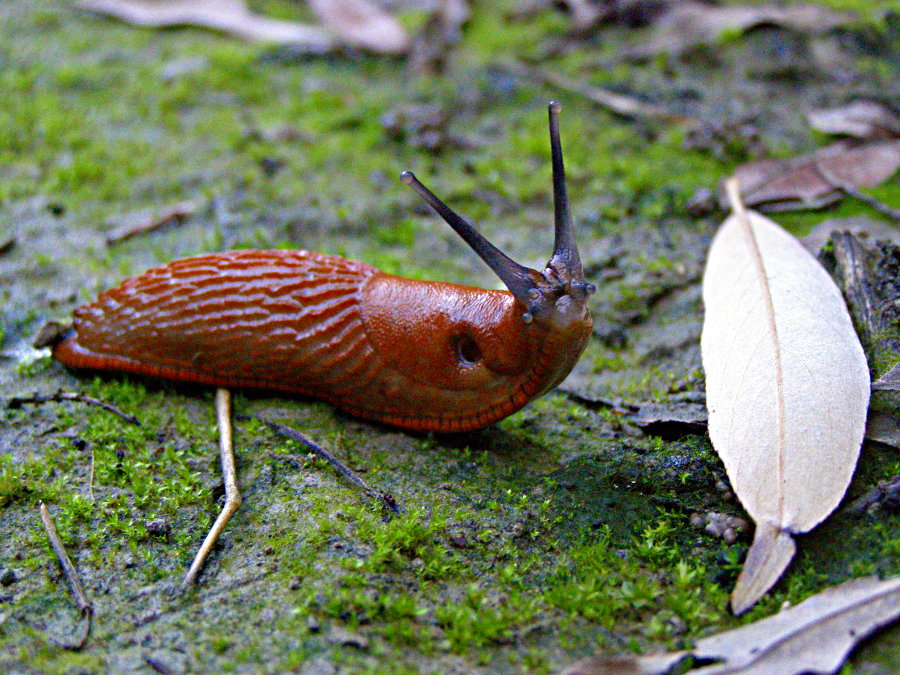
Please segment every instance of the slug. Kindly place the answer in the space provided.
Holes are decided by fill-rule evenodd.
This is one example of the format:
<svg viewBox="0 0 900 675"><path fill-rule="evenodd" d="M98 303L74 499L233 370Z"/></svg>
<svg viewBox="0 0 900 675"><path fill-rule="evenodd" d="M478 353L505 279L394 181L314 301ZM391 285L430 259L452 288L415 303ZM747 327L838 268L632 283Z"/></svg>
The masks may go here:
<svg viewBox="0 0 900 675"><path fill-rule="evenodd" d="M460 432L481 428L505 417L560 383L571 371L587 344L593 326L586 299L596 288L586 282L572 230L559 134L559 103L549 105L555 220L554 251L543 273L517 264L496 248L407 171L401 176L474 250L499 277L510 291L485 290L451 283L412 280L382 272L362 262L306 251L233 251L178 260L128 280L74 311L72 328L51 340L53 357L68 368L123 372L228 388L254 388L321 398L354 416L414 431Z"/></svg>

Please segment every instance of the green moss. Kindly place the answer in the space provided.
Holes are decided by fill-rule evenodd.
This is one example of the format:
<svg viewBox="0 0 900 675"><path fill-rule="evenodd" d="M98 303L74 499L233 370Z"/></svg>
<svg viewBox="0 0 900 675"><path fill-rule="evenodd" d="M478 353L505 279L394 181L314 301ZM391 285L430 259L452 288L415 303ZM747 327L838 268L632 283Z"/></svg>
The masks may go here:
<svg viewBox="0 0 900 675"><path fill-rule="evenodd" d="M357 672L471 669L547 672L601 647L606 653L681 646L691 638L736 624L724 608L748 542L726 545L691 527L684 514L696 510L739 511L713 487L724 474L706 439L631 438L619 414L590 410L561 395L546 396L486 431L457 438L406 435L350 419L322 403L237 395L234 408L271 416L306 431L408 507L409 514L383 523L383 513L323 463L253 421L236 425L238 475L244 503L215 547L196 591L172 596L219 507L221 478L210 394L114 379L77 380L46 357L16 366L0 362L0 375L14 390L79 388L140 417L135 428L101 410L72 403L0 413L9 452L0 456L0 503L11 565L28 572L12 589L0 642L3 667L44 672L103 671L116 656L170 634L193 668L301 670L317 659ZM583 255L595 264L618 235L637 232L633 239L710 231L714 223L687 219L683 207L697 188L714 186L749 150L739 139L720 154L685 149L684 129L623 121L571 94L504 75L495 65L509 58L536 61L581 80L665 99L678 76L679 62L662 57L642 67L621 61L622 40L600 38L588 49L557 48L568 19L550 11L518 16L513 2L478 6L444 77L412 80L399 60L346 54L305 60L282 48L247 44L198 29L144 30L41 1L18 5L0 33L0 207L18 228L34 293L23 299L4 292L3 346L14 345L44 316L68 314L72 303L48 307L55 285L76 288L81 301L150 266L194 253L240 247L303 247L363 260L392 273L495 286L490 273L394 177L408 167L518 259L543 264L551 242L551 186L544 102L564 98L563 143ZM822 533L801 538L797 564L749 618L760 617L852 574L897 573L896 517L824 524ZM681 265L678 239L649 252L630 242L616 264L624 274L601 287L594 306L615 321L643 322ZM48 502L89 592L103 609L85 652L72 655L49 644L37 627L75 615L35 516L38 501ZM586 357L606 392L629 401L668 398L676 383L700 374L675 372L670 362L643 363L629 344L613 350L592 342ZM448 134L463 141L432 152L388 138L381 119L393 106L413 101L435 103L449 112ZM199 211L185 224L105 249L101 237L115 216L186 199L196 200ZM859 490L898 472L896 466L864 456ZM312 19L296 2L269 0L252 4L272 17ZM890 66L875 54L862 66L873 80L889 84ZM334 627L352 631L369 642L365 649L331 640ZM775 217L799 233L823 213ZM849 198L828 216L870 213ZM871 189L882 202L897 202L896 183ZM771 148L782 157L797 153L796 143L775 139ZM40 243L60 233L72 236L63 247ZM422 13L408 12L402 20L417 26ZM886 366L896 355L882 354L875 366Z"/></svg>

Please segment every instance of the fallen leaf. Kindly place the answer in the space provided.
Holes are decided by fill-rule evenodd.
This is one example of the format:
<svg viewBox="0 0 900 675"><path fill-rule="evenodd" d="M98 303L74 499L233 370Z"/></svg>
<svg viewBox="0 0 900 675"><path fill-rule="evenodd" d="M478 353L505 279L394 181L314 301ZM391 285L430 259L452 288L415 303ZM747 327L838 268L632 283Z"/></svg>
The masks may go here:
<svg viewBox="0 0 900 675"><path fill-rule="evenodd" d="M793 3L786 6L771 4L749 6L729 5L716 5L690 0L670 4L669 9L657 19L648 39L628 54L634 58L645 59L664 52L675 57L698 45L715 45L724 33L747 30L760 25L775 25L805 33L820 33L849 22L850 15L839 13L817 5L801 3Z"/></svg>
<svg viewBox="0 0 900 675"><path fill-rule="evenodd" d="M309 6L324 25L338 35L345 44L382 54L400 54L406 52L410 43L409 35L399 22L391 15L377 6L366 0L308 0Z"/></svg>
<svg viewBox="0 0 900 675"><path fill-rule="evenodd" d="M661 675L668 672L688 672L706 675L763 675L767 674L792 675L802 673L831 673L838 670L856 644L869 635L897 619L900 614L900 576L882 581L874 577L865 577L829 588L797 605L754 623L699 640L693 649L663 654L618 658L597 658L584 660L564 670L561 675Z"/></svg>
<svg viewBox="0 0 900 675"><path fill-rule="evenodd" d="M886 512L900 512L900 475L896 475L891 478L881 481L875 486L848 506L845 510L853 515L860 516L864 514L872 515L882 510Z"/></svg>
<svg viewBox="0 0 900 675"><path fill-rule="evenodd" d="M900 391L900 363L896 363L891 369L872 384L872 390L891 391Z"/></svg>
<svg viewBox="0 0 900 675"><path fill-rule="evenodd" d="M593 2L589 0L563 0L554 4L565 10L569 15L573 28L577 31L585 31L610 18L615 14L617 2Z"/></svg>
<svg viewBox="0 0 900 675"><path fill-rule="evenodd" d="M411 46L407 70L413 75L419 77L439 74L443 71L452 46L458 43L462 37L462 28L469 18L471 11L467 0L439 0L430 15L416 36Z"/></svg>
<svg viewBox="0 0 900 675"><path fill-rule="evenodd" d="M690 434L705 434L707 426L707 414L706 407L699 403L680 402L663 404L650 402L642 404L636 412L628 418L648 435L657 436L666 440L676 440Z"/></svg>
<svg viewBox="0 0 900 675"><path fill-rule="evenodd" d="M660 675L674 671L674 667L689 658L688 651L633 657L598 657L584 660L570 666L558 674L560 675Z"/></svg>
<svg viewBox="0 0 900 675"><path fill-rule="evenodd" d="M863 241L873 243L878 240L890 241L896 245L900 245L900 229L890 226L884 221L862 216L842 218L831 218L824 220L812 227L808 233L800 239L803 244L813 255L817 255L831 240L834 232L846 232L854 235Z"/></svg>
<svg viewBox="0 0 900 675"><path fill-rule="evenodd" d="M890 412L870 410L867 421L866 434L866 440L889 446L900 451L900 419L896 412Z"/></svg>
<svg viewBox="0 0 900 675"><path fill-rule="evenodd" d="M824 133L835 135L845 135L864 140L884 140L900 137L900 118L892 111L881 104L869 101L858 100L842 106L812 110L807 116L811 127Z"/></svg>
<svg viewBox="0 0 900 675"><path fill-rule="evenodd" d="M320 27L300 23L275 20L250 12L245 0L77 0L76 5L82 9L113 17L130 24L154 27L183 26L197 26L222 31L247 40L290 44L313 53L323 53L335 47L332 37Z"/></svg>
<svg viewBox="0 0 900 675"><path fill-rule="evenodd" d="M867 241L848 232L836 232L831 235L832 247L829 258L834 261L833 275L840 285L855 323L865 344L876 352L887 352L900 350L900 340L896 336L900 323L900 248L888 241Z"/></svg>
<svg viewBox="0 0 900 675"><path fill-rule="evenodd" d="M706 379L710 437L727 470L732 487L757 526L754 540L731 598L732 609L739 614L753 605L778 579L795 553L792 535L808 531L826 517L841 500L853 472L863 437L870 386L867 362L842 297L831 278L799 242L770 220L742 207L736 181L729 182L734 212L723 224L712 242L703 283L705 315L701 346Z"/></svg>
<svg viewBox="0 0 900 675"><path fill-rule="evenodd" d="M764 159L743 164L736 169L734 176L740 183L743 200L749 206L757 206L768 211L819 208L842 199L843 191L826 178L823 173L853 188L878 186L892 176L900 167L900 139L859 145L846 142L836 143L809 154L789 159ZM723 184L719 192L719 201L725 207L728 201Z"/></svg>

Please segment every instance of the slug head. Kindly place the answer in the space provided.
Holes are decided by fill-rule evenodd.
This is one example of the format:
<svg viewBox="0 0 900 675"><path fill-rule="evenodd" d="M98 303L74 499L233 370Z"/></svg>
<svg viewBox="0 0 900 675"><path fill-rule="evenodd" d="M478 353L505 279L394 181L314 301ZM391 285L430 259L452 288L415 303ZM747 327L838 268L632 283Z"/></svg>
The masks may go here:
<svg viewBox="0 0 900 675"><path fill-rule="evenodd" d="M501 279L519 304L524 308L522 319L525 324L536 321L562 329L574 322L584 321L587 314L587 297L596 290L595 286L585 281L582 266L573 234L573 225L569 208L559 130L559 113L562 105L554 101L549 104L549 123L553 176L555 229L554 251L542 273L516 263L488 241L464 219L453 211L429 190L409 170L401 173L401 180L412 188L453 228Z"/></svg>

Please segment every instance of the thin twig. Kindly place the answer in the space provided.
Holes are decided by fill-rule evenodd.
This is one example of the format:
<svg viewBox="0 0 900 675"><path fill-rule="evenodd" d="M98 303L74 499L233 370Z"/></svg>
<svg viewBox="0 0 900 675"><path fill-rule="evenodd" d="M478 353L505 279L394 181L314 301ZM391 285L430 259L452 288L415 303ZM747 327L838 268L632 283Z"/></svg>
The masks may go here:
<svg viewBox="0 0 900 675"><path fill-rule="evenodd" d="M111 405L100 400L79 392L69 392L57 391L55 394L49 395L36 394L29 397L11 397L7 403L7 408L12 409L20 408L26 404L42 404L50 402L75 401L99 407L104 409L120 417L127 422L139 426L141 425L136 416L126 413Z"/></svg>
<svg viewBox="0 0 900 675"><path fill-rule="evenodd" d="M94 446L92 442L89 449L91 454L90 458L89 481L89 492L92 503L95 502L95 498L93 490L93 486L95 469L95 457Z"/></svg>
<svg viewBox="0 0 900 675"><path fill-rule="evenodd" d="M851 185L840 180L824 167L820 161L814 161L814 167L821 177L829 186L842 192L866 204L880 213L890 218L896 222L900 222L900 210L894 208L867 194L862 192Z"/></svg>
<svg viewBox="0 0 900 675"><path fill-rule="evenodd" d="M82 630L79 640L74 643L64 643L50 636L51 640L63 648L74 651L80 650L86 642L90 632L93 609L91 602L87 599L78 577L77 572L69 557L59 536L51 515L45 504L40 502L40 516L49 540L73 595L82 620Z"/></svg>
<svg viewBox="0 0 900 675"><path fill-rule="evenodd" d="M155 214L137 214L141 217L134 223L127 223L107 234L106 241L109 246L136 236L162 227L173 222L180 223L194 213L197 209L197 205L190 201L177 204Z"/></svg>
<svg viewBox="0 0 900 675"><path fill-rule="evenodd" d="M254 419L263 423L276 433L297 441L314 453L321 457L329 463L343 476L371 498L379 501L391 512L397 515L405 513L403 508L390 493L384 492L371 487L362 480L358 475L329 452L298 431L259 416L241 414L236 417L240 420L249 420Z"/></svg>
<svg viewBox="0 0 900 675"><path fill-rule="evenodd" d="M579 95L620 116L631 119L652 119L670 122L684 123L688 118L656 105L642 101L634 97L612 91L596 86L587 84L558 73L541 68L533 68L516 61L499 63L499 67L509 73L542 83Z"/></svg>
<svg viewBox="0 0 900 675"><path fill-rule="evenodd" d="M175 672L171 668L161 661L149 655L145 655L144 658L145 663L149 666L156 672L162 675L171 675Z"/></svg>

